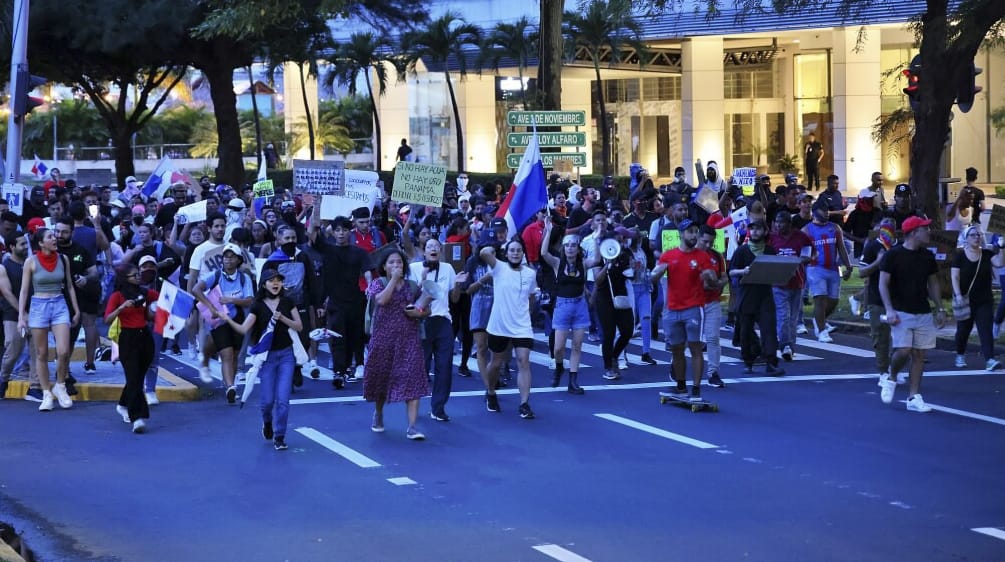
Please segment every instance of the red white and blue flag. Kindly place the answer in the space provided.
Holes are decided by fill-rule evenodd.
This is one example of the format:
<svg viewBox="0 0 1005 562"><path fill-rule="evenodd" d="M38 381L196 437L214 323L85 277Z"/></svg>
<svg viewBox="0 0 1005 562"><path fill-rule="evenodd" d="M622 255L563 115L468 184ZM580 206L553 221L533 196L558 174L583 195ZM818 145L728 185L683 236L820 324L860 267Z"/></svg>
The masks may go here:
<svg viewBox="0 0 1005 562"><path fill-rule="evenodd" d="M183 329L196 303L195 298L190 294L182 290L166 280L161 287L154 320L154 330L165 338L172 339Z"/></svg>
<svg viewBox="0 0 1005 562"><path fill-rule="evenodd" d="M143 196L148 198L152 196L159 200L163 198L164 194L173 183L180 181L192 184L192 178L187 174L177 170L171 159L167 157L163 157L155 169L143 184L141 192Z"/></svg>
<svg viewBox="0 0 1005 562"><path fill-rule="evenodd" d="M40 180L45 178L48 170L47 166L40 159L36 153L34 156L34 164L31 170L35 177Z"/></svg>
<svg viewBox="0 0 1005 562"><path fill-rule="evenodd" d="M519 235L518 228L529 222L538 211L547 206L548 198L545 174L539 147L537 132L535 126L532 138L523 155L511 189L497 212L496 217L502 218L507 222L509 235L514 236Z"/></svg>

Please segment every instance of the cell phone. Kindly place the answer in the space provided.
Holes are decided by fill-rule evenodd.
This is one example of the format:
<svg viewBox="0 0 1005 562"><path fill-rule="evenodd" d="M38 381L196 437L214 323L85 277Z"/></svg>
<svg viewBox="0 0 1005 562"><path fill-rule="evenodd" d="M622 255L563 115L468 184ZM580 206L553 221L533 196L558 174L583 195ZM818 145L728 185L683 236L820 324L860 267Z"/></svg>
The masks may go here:
<svg viewBox="0 0 1005 562"><path fill-rule="evenodd" d="M88 208L90 215L92 218L96 218L98 215L98 205L90 205Z"/></svg>

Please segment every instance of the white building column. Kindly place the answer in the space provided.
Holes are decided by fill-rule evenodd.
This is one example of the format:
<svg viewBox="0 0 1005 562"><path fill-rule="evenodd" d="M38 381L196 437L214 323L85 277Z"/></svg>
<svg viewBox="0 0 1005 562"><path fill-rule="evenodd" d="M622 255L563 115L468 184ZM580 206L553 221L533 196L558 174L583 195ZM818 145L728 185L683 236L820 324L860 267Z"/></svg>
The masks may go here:
<svg viewBox="0 0 1005 562"><path fill-rule="evenodd" d="M306 113L304 103L304 89L307 94L307 99L315 129L317 129L319 100L317 78L310 75L304 64L305 80L305 88L301 88L300 80L299 67L296 63L285 63L283 75L284 85L284 104L285 130L289 133L296 127L302 125L306 127ZM289 156L298 159L308 159L310 152L309 146L305 146ZM323 155L316 151L315 159L319 160L323 159Z"/></svg>
<svg viewBox="0 0 1005 562"><path fill-rule="evenodd" d="M725 159L724 134L724 92L723 41L721 37L699 37L684 40L682 46L682 147L683 165L692 183L696 181L694 163L699 157L704 164L715 159L721 166Z"/></svg>
<svg viewBox="0 0 1005 562"><path fill-rule="evenodd" d="M835 174L839 176L841 189L855 195L860 189L869 185L871 173L882 170L881 148L871 137L873 125L881 113L881 34L879 29L866 27L860 36L860 27L833 29L832 73L833 115L833 147L824 146L824 150L832 150ZM892 196L887 193L887 201L892 200Z"/></svg>

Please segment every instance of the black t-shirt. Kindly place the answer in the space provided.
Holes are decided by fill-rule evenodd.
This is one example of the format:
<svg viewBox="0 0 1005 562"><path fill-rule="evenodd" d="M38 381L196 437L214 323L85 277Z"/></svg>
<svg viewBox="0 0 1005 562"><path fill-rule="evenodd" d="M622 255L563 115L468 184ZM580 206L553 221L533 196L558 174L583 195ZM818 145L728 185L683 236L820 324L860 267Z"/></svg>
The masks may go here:
<svg viewBox="0 0 1005 562"><path fill-rule="evenodd" d="M323 274L324 294L332 301L346 303L361 302L364 296L359 287L359 278L363 273L371 268L369 254L364 250L354 245L338 246L325 239L320 233L315 239L314 247L324 258Z"/></svg>
<svg viewBox="0 0 1005 562"><path fill-rule="evenodd" d="M172 264L162 267L158 267L158 276L165 278L169 277L181 266L181 262L175 251L168 244L158 241L156 241L149 246L140 248L132 257L131 263L138 266L140 259L148 255L154 257L158 263L169 258L174 260Z"/></svg>
<svg viewBox="0 0 1005 562"><path fill-rule="evenodd" d="M62 255L66 256L70 263L71 279L75 280L76 276L81 275L86 275L88 269L95 265L94 259L89 251L79 244L71 241L70 245L66 247L58 246L58 252ZM95 303L100 296L100 281L96 279L88 280L83 288L74 286L77 292L78 302L84 299L94 299Z"/></svg>
<svg viewBox="0 0 1005 562"><path fill-rule="evenodd" d="M882 300L879 291L879 283L880 269L877 267L869 277L869 281L867 291L867 305L883 306ZM872 264L879 258L880 252L883 252L883 247L878 239L871 239L865 244L861 260L865 264Z"/></svg>
<svg viewBox="0 0 1005 562"><path fill-rule="evenodd" d="M588 212L581 207L576 207L569 216L568 225L568 229L573 229L583 225L590 221L592 217L592 212Z"/></svg>
<svg viewBox="0 0 1005 562"><path fill-rule="evenodd" d="M817 167L820 156L820 153L823 149L822 144L818 141L814 141L810 142L807 142L805 146L805 161L808 168L813 168Z"/></svg>
<svg viewBox="0 0 1005 562"><path fill-rule="evenodd" d="M16 262L9 258L3 259L3 266L6 270L13 295L16 300L19 296L22 283L23 268L24 264ZM16 322L19 315L17 308L10 305L5 298L0 298L0 312L2 312L2 320Z"/></svg>
<svg viewBox="0 0 1005 562"><path fill-rule="evenodd" d="M977 262L971 261L964 250L960 249L956 252L951 267L960 269L960 289L962 294L969 294L969 301L972 307L988 303L993 303L992 282L993 274L991 260L994 255L992 251L986 249L982 250L982 256L979 261L979 270Z"/></svg>
<svg viewBox="0 0 1005 562"><path fill-rule="evenodd" d="M937 273L938 269L934 254L926 248L920 248L916 250L909 250L900 244L889 250L886 254L881 265L881 271L890 274L889 291L892 305L895 310L912 314L926 314L931 312L931 308L928 298L928 277Z"/></svg>
<svg viewBox="0 0 1005 562"><path fill-rule="evenodd" d="M250 312L255 315L255 320L250 341L252 346L257 343L266 329L273 315L273 311L263 300L255 299ZM277 322L274 333L270 350L279 350L289 348L292 344L288 327L281 322ZM292 318L293 301L284 296L280 296L277 308L286 318Z"/></svg>
<svg viewBox="0 0 1005 562"><path fill-rule="evenodd" d="M801 214L795 214L792 218L792 227L797 230L801 230L804 226L812 222L812 218L803 218Z"/></svg>
<svg viewBox="0 0 1005 562"><path fill-rule="evenodd" d="M773 296L772 285L766 284L744 284L741 276L736 286L738 291L737 299L739 303L737 307L738 312L751 314L759 312L762 301L773 302ZM748 244L744 244L736 250L731 260L729 270L742 269L751 265L757 258ZM763 255L776 255L777 251L766 244Z"/></svg>

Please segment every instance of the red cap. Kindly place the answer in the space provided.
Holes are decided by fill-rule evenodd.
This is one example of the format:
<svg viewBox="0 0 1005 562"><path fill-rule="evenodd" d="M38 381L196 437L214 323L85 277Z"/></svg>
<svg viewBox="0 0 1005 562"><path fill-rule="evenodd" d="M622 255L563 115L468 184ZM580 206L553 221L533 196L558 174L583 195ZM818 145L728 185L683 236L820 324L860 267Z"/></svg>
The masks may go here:
<svg viewBox="0 0 1005 562"><path fill-rule="evenodd" d="M930 225L933 222L929 219L917 216L911 216L905 220L902 226L902 230L905 235L909 233L917 228Z"/></svg>
<svg viewBox="0 0 1005 562"><path fill-rule="evenodd" d="M27 229L28 233L33 235L38 229L45 227L45 222L42 218L38 217L33 217L28 221L27 225Z"/></svg>

